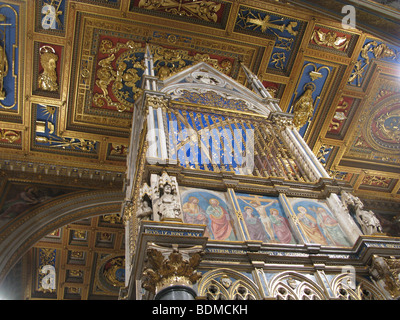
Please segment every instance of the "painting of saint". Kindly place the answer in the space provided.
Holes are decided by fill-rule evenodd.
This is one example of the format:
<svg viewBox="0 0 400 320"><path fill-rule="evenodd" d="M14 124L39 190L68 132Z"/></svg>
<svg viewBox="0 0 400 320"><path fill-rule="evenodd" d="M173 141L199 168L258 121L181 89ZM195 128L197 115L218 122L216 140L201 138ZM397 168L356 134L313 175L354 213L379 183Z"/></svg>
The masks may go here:
<svg viewBox="0 0 400 320"><path fill-rule="evenodd" d="M292 234L289 223L277 198L273 197L242 194L237 194L238 202L241 210L243 214L250 239L255 240L260 240L265 242L284 243L296 243L296 241Z"/></svg>
<svg viewBox="0 0 400 320"><path fill-rule="evenodd" d="M269 219L271 220L272 227L276 236L276 237L280 243L296 243L290 229L289 223L286 217L284 217L280 215L279 210L275 208L271 208L270 211L269 209L270 213Z"/></svg>
<svg viewBox="0 0 400 320"><path fill-rule="evenodd" d="M194 196L190 196L188 200L188 202L184 203L182 207L185 216L185 220L187 223L200 224L205 224L207 218L206 215L205 211L199 206L199 200L198 198Z"/></svg>
<svg viewBox="0 0 400 320"><path fill-rule="evenodd" d="M291 200L293 208L297 217L302 230L305 235L310 242L333 246L350 246L350 242L346 237L337 220L333 215L325 204L321 201L310 199L301 199L299 200Z"/></svg>
<svg viewBox="0 0 400 320"><path fill-rule="evenodd" d="M234 234L233 227L231 223L231 220L228 213L226 209L221 206L220 205L218 200L212 197L209 201L209 205L206 211L207 215L211 221L211 229L214 236L214 239L219 240L236 240L236 236Z"/></svg>
<svg viewBox="0 0 400 320"><path fill-rule="evenodd" d="M318 224L323 230L330 243L334 244L338 246L349 246L349 242L344 235L337 220L330 215L325 208L321 207L317 207L317 220Z"/></svg>
<svg viewBox="0 0 400 320"><path fill-rule="evenodd" d="M264 242L268 242L270 239L265 230L259 214L257 214L253 208L249 206L245 206L243 214L245 220L248 231L252 240L260 240Z"/></svg>
<svg viewBox="0 0 400 320"><path fill-rule="evenodd" d="M233 241L238 240L233 217L230 212L232 212L226 202L224 194L201 189L180 188L183 215L183 219L185 223L201 224L206 225L205 236L215 240L224 240Z"/></svg>
<svg viewBox="0 0 400 320"><path fill-rule="evenodd" d="M325 238L318 226L317 221L312 215L308 213L306 208L302 206L299 206L297 215L300 224L306 236L311 242L320 244L327 245L326 239Z"/></svg>

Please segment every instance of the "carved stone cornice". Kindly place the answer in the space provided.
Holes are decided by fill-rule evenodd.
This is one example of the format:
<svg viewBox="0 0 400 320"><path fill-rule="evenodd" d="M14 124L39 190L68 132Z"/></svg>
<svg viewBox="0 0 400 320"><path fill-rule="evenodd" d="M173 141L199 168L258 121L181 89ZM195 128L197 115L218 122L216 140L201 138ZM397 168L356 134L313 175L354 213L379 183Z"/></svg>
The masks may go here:
<svg viewBox="0 0 400 320"><path fill-rule="evenodd" d="M0 166L1 176L12 179L19 180L48 183L59 183L63 185L83 186L86 188L109 188L110 186L117 187L122 186L125 174L124 171L113 171L105 169L90 168L83 165L77 166L53 163L47 163L43 161L31 161L12 159L0 159Z"/></svg>

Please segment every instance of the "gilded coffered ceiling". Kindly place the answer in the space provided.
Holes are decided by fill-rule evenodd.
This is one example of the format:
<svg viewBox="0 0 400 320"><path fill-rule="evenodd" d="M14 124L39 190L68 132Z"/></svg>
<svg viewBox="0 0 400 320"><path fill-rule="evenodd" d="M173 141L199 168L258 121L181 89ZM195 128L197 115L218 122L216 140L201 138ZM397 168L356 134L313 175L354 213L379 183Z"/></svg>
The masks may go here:
<svg viewBox="0 0 400 320"><path fill-rule="evenodd" d="M157 76L162 80L179 71L202 60L246 86L245 76L240 66L241 62L255 73L275 98L279 99L282 111L295 114L298 130L333 178L346 181L354 188L355 194L385 212L398 211L400 200L400 52L398 8L382 1L354 1L226 0L200 1L178 0L159 1L141 0L11 0L0 2L0 163L3 193L9 183L31 182L87 189L122 188L126 167L126 156L135 103L142 91L141 77L145 69L144 60L146 42L150 44ZM341 22L345 15L341 9L346 5L356 6L355 28L348 28ZM311 99L312 107L305 116L297 108L299 99ZM36 261L40 260L40 249L35 249ZM76 270L69 277L80 277Z"/></svg>

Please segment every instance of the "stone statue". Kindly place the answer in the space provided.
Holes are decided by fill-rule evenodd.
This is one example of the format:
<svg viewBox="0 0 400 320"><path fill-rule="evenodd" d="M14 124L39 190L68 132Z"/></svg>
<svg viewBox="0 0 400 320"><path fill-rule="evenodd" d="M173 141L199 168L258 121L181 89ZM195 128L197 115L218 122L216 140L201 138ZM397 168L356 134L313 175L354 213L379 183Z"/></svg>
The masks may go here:
<svg viewBox="0 0 400 320"><path fill-rule="evenodd" d="M146 184L148 183L144 183L142 187L140 189L139 199L140 201L136 215L139 222L144 219L149 220L151 219L153 212L151 205L152 192L151 188Z"/></svg>
<svg viewBox="0 0 400 320"><path fill-rule="evenodd" d="M6 76L8 72L8 63L6 53L4 48L0 45L0 100L4 100L6 95L5 96L4 87L4 79Z"/></svg>
<svg viewBox="0 0 400 320"><path fill-rule="evenodd" d="M57 91L58 89L57 77L56 68L56 64L58 60L58 56L56 54L54 49L50 47L46 46L41 48L40 62L43 69L43 72L39 75L38 80L38 88L47 91Z"/></svg>
<svg viewBox="0 0 400 320"><path fill-rule="evenodd" d="M376 217L374 213L370 210L364 210L363 207L364 206L360 199L349 193L342 190L341 195L342 203L344 207L350 214L354 215L356 220L359 224L362 230L365 235L370 235L378 233L382 233L382 228L380 222Z"/></svg>
<svg viewBox="0 0 400 320"><path fill-rule="evenodd" d="M177 197L170 184L166 183L163 188L163 193L161 197L156 201L156 206L155 210L160 217L160 221L167 220L177 220L181 221L181 212L179 204Z"/></svg>
<svg viewBox="0 0 400 320"><path fill-rule="evenodd" d="M179 198L177 194L176 182L164 172L160 178L158 183L159 193L160 197L155 201L153 205L154 213L158 214L160 218L160 221L170 220L177 221L182 221L181 208Z"/></svg>
<svg viewBox="0 0 400 320"><path fill-rule="evenodd" d="M294 105L293 111L294 115L293 122L294 126L299 129L305 125L309 119L313 114L314 108L313 104L314 104L312 96L313 90L314 92L314 87L311 85L307 85L303 94L296 102Z"/></svg>
<svg viewBox="0 0 400 320"><path fill-rule="evenodd" d="M150 220L153 213L153 211L147 199L142 199L139 205L139 207L137 213L138 222L139 222L144 219L149 220Z"/></svg>
<svg viewBox="0 0 400 320"><path fill-rule="evenodd" d="M357 220L361 226L363 233L367 235L370 235L378 233L382 233L382 229L381 225L379 221L371 210L366 211L359 208L357 209L356 210L356 216Z"/></svg>

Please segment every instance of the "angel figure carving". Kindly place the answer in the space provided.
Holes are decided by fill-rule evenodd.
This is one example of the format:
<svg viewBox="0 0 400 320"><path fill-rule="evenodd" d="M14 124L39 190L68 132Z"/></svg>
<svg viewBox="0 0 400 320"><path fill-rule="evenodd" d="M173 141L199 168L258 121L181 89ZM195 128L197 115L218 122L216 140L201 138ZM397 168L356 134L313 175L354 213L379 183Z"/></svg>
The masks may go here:
<svg viewBox="0 0 400 320"><path fill-rule="evenodd" d="M331 31L326 32L326 33L319 29L315 30L314 30L312 38L318 45L323 45L328 47L332 47L338 50L346 50L348 47L349 43L349 39L345 36L338 36L335 32Z"/></svg>

